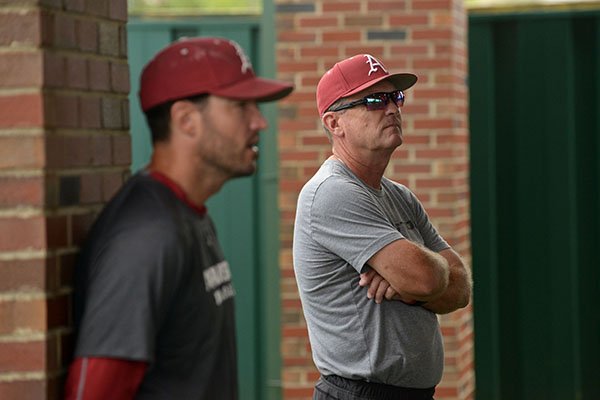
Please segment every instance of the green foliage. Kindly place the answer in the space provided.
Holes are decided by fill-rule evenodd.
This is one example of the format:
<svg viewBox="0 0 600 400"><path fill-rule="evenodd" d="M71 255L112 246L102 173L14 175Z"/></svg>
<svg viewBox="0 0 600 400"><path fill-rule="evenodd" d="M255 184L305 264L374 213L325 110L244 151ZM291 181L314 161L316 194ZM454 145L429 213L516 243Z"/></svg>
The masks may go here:
<svg viewBox="0 0 600 400"><path fill-rule="evenodd" d="M223 14L229 15L234 14L260 14L262 11L262 0L128 0L129 13L132 15L173 15L182 16Z"/></svg>

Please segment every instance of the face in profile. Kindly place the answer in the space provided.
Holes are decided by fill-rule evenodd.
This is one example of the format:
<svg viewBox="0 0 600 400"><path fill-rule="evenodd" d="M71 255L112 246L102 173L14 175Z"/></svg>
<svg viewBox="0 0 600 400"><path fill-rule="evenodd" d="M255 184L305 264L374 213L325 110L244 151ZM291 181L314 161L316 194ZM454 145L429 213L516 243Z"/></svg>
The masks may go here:
<svg viewBox="0 0 600 400"><path fill-rule="evenodd" d="M238 101L210 95L205 105L200 111L202 115L202 132L198 147L201 163L218 170L230 178L251 175L256 171L258 155L259 132L267 127L266 120L260 111L256 102L252 101Z"/></svg>

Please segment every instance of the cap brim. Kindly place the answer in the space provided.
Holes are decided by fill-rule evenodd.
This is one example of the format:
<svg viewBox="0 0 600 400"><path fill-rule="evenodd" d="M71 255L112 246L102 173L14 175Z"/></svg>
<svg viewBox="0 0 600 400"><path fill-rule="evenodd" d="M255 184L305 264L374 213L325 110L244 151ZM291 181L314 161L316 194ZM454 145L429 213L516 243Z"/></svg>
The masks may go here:
<svg viewBox="0 0 600 400"><path fill-rule="evenodd" d="M368 88L381 81L387 80L393 84L397 90L405 90L413 86L417 81L417 76L413 74L409 73L398 73L380 77L377 79L372 80L344 94L342 97L346 97L357 93Z"/></svg>
<svg viewBox="0 0 600 400"><path fill-rule="evenodd" d="M294 85L280 81L256 77L253 77L224 88L212 90L211 94L236 100L251 100L259 102L265 102L278 100L283 98L290 94L294 88Z"/></svg>

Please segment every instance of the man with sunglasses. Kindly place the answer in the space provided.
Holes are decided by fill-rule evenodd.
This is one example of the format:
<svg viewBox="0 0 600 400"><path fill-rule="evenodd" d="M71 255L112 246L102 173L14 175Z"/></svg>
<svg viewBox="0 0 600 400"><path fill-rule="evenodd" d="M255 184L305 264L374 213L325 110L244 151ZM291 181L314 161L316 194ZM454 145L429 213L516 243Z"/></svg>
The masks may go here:
<svg viewBox="0 0 600 400"><path fill-rule="evenodd" d="M442 375L444 355L442 339L436 314L448 313L468 305L471 293L471 278L460 257L437 232L417 198L409 189L383 176L393 152L403 141L401 108L405 100L404 92L416 83L418 77L409 73L390 74L381 62L369 54L361 54L339 62L323 75L317 87L317 105L323 126L332 144L332 155L302 189L298 201L293 244L294 267L315 363L322 376L315 386L314 399L360 399L431 400Z"/></svg>
<svg viewBox="0 0 600 400"><path fill-rule="evenodd" d="M220 247L212 220L204 203L230 179L254 174L257 166L259 133L268 126L257 103L281 99L292 91L293 84L256 77L250 61L238 43L222 38L179 39L157 53L142 70L139 98L152 135L153 151L149 165L130 179L107 205L89 233L75 273L74 318L77 333L75 355L66 384L66 400L180 399L185 400L236 400L238 396L237 357L234 318L234 293L229 265Z"/></svg>

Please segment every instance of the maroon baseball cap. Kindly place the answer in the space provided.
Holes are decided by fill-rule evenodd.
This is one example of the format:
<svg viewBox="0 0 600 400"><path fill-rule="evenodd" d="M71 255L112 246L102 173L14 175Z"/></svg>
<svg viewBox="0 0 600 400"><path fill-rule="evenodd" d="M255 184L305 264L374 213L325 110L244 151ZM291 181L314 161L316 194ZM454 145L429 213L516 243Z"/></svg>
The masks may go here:
<svg viewBox="0 0 600 400"><path fill-rule="evenodd" d="M410 73L400 73L390 74L381 62L371 55L367 54L360 54L336 63L331 69L326 72L320 80L317 87L317 103L319 114L322 116L329 107L339 99L355 94L383 80L387 80L395 86L397 90L404 90L409 88L415 84L417 80L417 76Z"/></svg>
<svg viewBox="0 0 600 400"><path fill-rule="evenodd" d="M183 38L171 44L159 52L144 68L141 75L139 96L142 110L146 111L156 106L166 102L202 94L211 94L236 100L271 101L280 99L291 93L293 85L285 82L257 77L255 75L250 61L239 44L228 39L215 37L204 37L202 38Z"/></svg>

